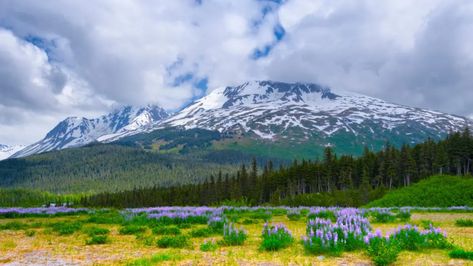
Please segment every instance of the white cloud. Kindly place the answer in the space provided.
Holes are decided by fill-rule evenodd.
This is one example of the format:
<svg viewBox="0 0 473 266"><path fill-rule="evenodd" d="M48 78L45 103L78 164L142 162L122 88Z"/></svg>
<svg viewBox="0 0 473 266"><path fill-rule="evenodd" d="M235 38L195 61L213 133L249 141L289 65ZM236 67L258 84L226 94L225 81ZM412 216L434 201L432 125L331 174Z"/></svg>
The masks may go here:
<svg viewBox="0 0 473 266"><path fill-rule="evenodd" d="M94 116L117 104L139 104L156 103L172 111L202 93L192 85L200 79L208 79L209 90L218 86L237 84L247 80L269 78L274 80L320 82L336 89L353 90L401 103L467 115L471 114L472 78L473 53L471 49L473 8L470 1L424 0L415 1L399 0L386 1L368 0L287 0L280 6L272 1L240 0L205 0L200 3L191 0L129 1L100 0L93 3L77 0L39 1L26 0L0 2L0 127L0 141L8 144L29 143L40 138L59 120L70 115ZM274 27L280 23L286 32L282 41L275 45ZM255 49L264 50L268 45L272 45L268 55L258 60L252 58ZM27 135L11 133L26 127L33 128ZM176 87L175 80L185 81Z"/></svg>

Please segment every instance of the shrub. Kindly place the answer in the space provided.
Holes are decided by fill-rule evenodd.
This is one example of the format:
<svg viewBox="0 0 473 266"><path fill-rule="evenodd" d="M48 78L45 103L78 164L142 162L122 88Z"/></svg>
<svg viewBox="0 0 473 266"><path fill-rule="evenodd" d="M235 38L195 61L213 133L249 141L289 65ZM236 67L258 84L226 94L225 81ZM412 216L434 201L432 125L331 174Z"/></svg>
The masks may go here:
<svg viewBox="0 0 473 266"><path fill-rule="evenodd" d="M125 222L123 215L116 211L97 211L97 212L90 216L86 221L87 223L106 224L121 224Z"/></svg>
<svg viewBox="0 0 473 266"><path fill-rule="evenodd" d="M433 226L433 222L430 220L421 220L420 223L423 229L428 229Z"/></svg>
<svg viewBox="0 0 473 266"><path fill-rule="evenodd" d="M410 211L405 209L401 209L399 212L398 214L397 212L396 219L397 217L400 221L405 222L409 221L411 217L411 213Z"/></svg>
<svg viewBox="0 0 473 266"><path fill-rule="evenodd" d="M156 214L156 218L153 214L148 215L148 217L153 218L148 220L150 220L157 224L170 225L175 224L173 225L186 224L206 224L208 221L208 217L204 215L195 215L187 216L185 215L172 217L166 216L160 216L160 214Z"/></svg>
<svg viewBox="0 0 473 266"><path fill-rule="evenodd" d="M192 227L192 225L188 223L181 223L176 226L180 229L187 229Z"/></svg>
<svg viewBox="0 0 473 266"><path fill-rule="evenodd" d="M138 235L135 235L137 241L139 241L145 245L146 246L151 246L155 245L156 242L155 237L147 235L140 234L136 234Z"/></svg>
<svg viewBox="0 0 473 266"><path fill-rule="evenodd" d="M459 219L455 221L455 225L461 227L473 227L473 219Z"/></svg>
<svg viewBox="0 0 473 266"><path fill-rule="evenodd" d="M164 227L160 226L162 227L156 227L152 229L153 234L160 235L179 235L181 234L181 230L178 227L174 226Z"/></svg>
<svg viewBox="0 0 473 266"><path fill-rule="evenodd" d="M163 248L181 248L188 247L190 244L189 240L186 236L182 235L177 235L179 236L165 236L159 239L157 242L158 247Z"/></svg>
<svg viewBox="0 0 473 266"><path fill-rule="evenodd" d="M200 228L198 229L194 229L189 232L190 236L193 237L206 237L211 236L214 232L209 228Z"/></svg>
<svg viewBox="0 0 473 266"><path fill-rule="evenodd" d="M337 220L335 215L332 211L326 210L316 209L316 210L311 212L308 214L308 218L309 220L313 220L317 218L323 219L327 219L333 221Z"/></svg>
<svg viewBox="0 0 473 266"><path fill-rule="evenodd" d="M143 258L135 260L131 262L127 263L127 266L147 266L158 265L163 262L168 261L175 261L181 259L181 256L177 254L164 253L162 254L156 254L149 258Z"/></svg>
<svg viewBox="0 0 473 266"><path fill-rule="evenodd" d="M336 225L340 243L343 245L344 250L350 251L362 248L364 247L364 243L363 239L371 230L371 226L367 218L357 214L353 215L345 214L339 214Z"/></svg>
<svg viewBox="0 0 473 266"><path fill-rule="evenodd" d="M383 266L388 265L396 261L397 258L400 251L400 248L395 241L388 238L382 237L380 231L377 231L376 235L370 235L366 236L367 252L368 256L372 259L373 263L378 266Z"/></svg>
<svg viewBox="0 0 473 266"><path fill-rule="evenodd" d="M262 242L260 248L267 251L276 251L285 248L291 244L294 240L294 239L290 231L282 224L271 226L267 225L269 224L265 224L263 229L262 236Z"/></svg>
<svg viewBox="0 0 473 266"><path fill-rule="evenodd" d="M242 224L246 225L257 224L258 222L258 221L251 219L246 219L242 221Z"/></svg>
<svg viewBox="0 0 473 266"><path fill-rule="evenodd" d="M247 238L247 234L245 230L241 229L237 229L234 225L235 224L229 223L231 224L225 224L224 226L223 233L223 237L222 244L228 246L243 245L244 242Z"/></svg>
<svg viewBox="0 0 473 266"><path fill-rule="evenodd" d="M451 258L460 259L473 260L473 252L471 251L467 251L460 249L454 249L449 253L449 257Z"/></svg>
<svg viewBox="0 0 473 266"><path fill-rule="evenodd" d="M78 222L67 222L63 221L65 222L59 222L51 224L52 230L60 235L70 235L78 231L82 228L82 223Z"/></svg>
<svg viewBox="0 0 473 266"><path fill-rule="evenodd" d="M32 230L26 230L25 233L25 235L29 237L33 237L36 233L36 231Z"/></svg>
<svg viewBox="0 0 473 266"><path fill-rule="evenodd" d="M218 249L218 244L214 242L216 241L211 240L213 241L204 241L200 246L200 250L204 252L214 251Z"/></svg>
<svg viewBox="0 0 473 266"><path fill-rule="evenodd" d="M84 229L84 233L91 237L97 235L106 235L110 233L110 230L105 228L98 227L92 226L94 227L89 227Z"/></svg>
<svg viewBox="0 0 473 266"><path fill-rule="evenodd" d="M388 192L385 196L380 199L373 201L368 204L368 207L386 207L407 206L430 207L470 206L473 206L473 179L454 176L434 176L409 186Z"/></svg>
<svg viewBox="0 0 473 266"><path fill-rule="evenodd" d="M108 237L107 235L92 235L90 239L86 240L86 245L88 245L105 244L109 242Z"/></svg>
<svg viewBox="0 0 473 266"><path fill-rule="evenodd" d="M371 212L371 216L373 217L373 222L378 223L391 223L395 221L396 220L396 216L392 214L389 210L385 209L378 209Z"/></svg>
<svg viewBox="0 0 473 266"><path fill-rule="evenodd" d="M301 219L301 215L300 212L296 211L292 211L292 210L287 213L287 218L292 221L297 221Z"/></svg>
<svg viewBox="0 0 473 266"><path fill-rule="evenodd" d="M303 241L306 252L316 254L321 254L325 253L331 255L340 255L343 250L353 250L365 247L364 246L364 237L371 229L368 219L360 215L347 212L340 213L336 223L332 224L330 220L317 218L314 220L309 220L306 230L307 235Z"/></svg>
<svg viewBox="0 0 473 266"><path fill-rule="evenodd" d="M272 213L268 211L259 211L251 213L250 213L248 217L252 219L258 219L266 221L269 221L272 217Z"/></svg>
<svg viewBox="0 0 473 266"><path fill-rule="evenodd" d="M127 235L140 234L146 232L146 227L142 226L132 225L127 225L120 228L119 233L123 235Z"/></svg>
<svg viewBox="0 0 473 266"><path fill-rule="evenodd" d="M224 219L218 216L213 216L215 217L211 217L208 221L208 226L213 232L222 234L225 222Z"/></svg>
<svg viewBox="0 0 473 266"><path fill-rule="evenodd" d="M0 225L0 230L11 230L15 231L27 229L28 227L28 225L17 221L11 221L13 222L9 222L2 225Z"/></svg>
<svg viewBox="0 0 473 266"><path fill-rule="evenodd" d="M403 227L399 227L397 231L390 236L391 240L397 242L399 246L402 250L408 250L413 251L418 250L424 246L425 246L425 237L421 233L416 226L407 225Z"/></svg>
<svg viewBox="0 0 473 266"><path fill-rule="evenodd" d="M424 246L428 248L436 248L443 249L450 248L452 247L451 243L448 242L446 235L446 233L441 231L440 228L434 228L431 224L431 227L427 230L423 231L422 234L424 237Z"/></svg>
<svg viewBox="0 0 473 266"><path fill-rule="evenodd" d="M307 236L303 240L303 244L305 251L309 253L318 255L319 254L340 255L343 249L339 242L339 235L335 228L328 219L323 219L317 218L314 220L310 220L307 225Z"/></svg>

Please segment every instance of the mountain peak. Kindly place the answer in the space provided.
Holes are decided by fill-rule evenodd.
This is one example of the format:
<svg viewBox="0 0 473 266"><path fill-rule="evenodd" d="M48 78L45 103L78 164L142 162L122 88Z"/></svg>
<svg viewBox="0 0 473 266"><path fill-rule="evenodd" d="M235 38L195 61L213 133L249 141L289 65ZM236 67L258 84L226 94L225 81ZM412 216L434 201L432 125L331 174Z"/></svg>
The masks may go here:
<svg viewBox="0 0 473 266"><path fill-rule="evenodd" d="M3 160L8 158L13 154L21 150L26 146L22 145L11 145L0 144L0 160Z"/></svg>
<svg viewBox="0 0 473 266"><path fill-rule="evenodd" d="M459 130L473 123L462 117L389 103L383 100L354 93L344 92L340 94L332 92L328 87L310 83L289 83L273 81L250 81L237 86L218 88L163 122L161 126L182 126L186 128L202 128L224 132L232 131L253 134L258 138L271 139L284 139L307 140L315 137L328 139L335 136L365 136L367 141L373 136L381 142L386 140L390 134L399 135L411 134L405 138L406 143L420 141L428 137L437 139L445 135L452 130Z"/></svg>
<svg viewBox="0 0 473 266"><path fill-rule="evenodd" d="M69 117L62 121L49 132L46 135L44 139L27 147L19 152L14 154L13 157L22 157L37 153L73 147L82 146L99 140L103 141L116 135L124 135L131 132L148 127L170 116L165 110L156 105L140 106L121 106L110 113L97 118L90 119L82 117Z"/></svg>

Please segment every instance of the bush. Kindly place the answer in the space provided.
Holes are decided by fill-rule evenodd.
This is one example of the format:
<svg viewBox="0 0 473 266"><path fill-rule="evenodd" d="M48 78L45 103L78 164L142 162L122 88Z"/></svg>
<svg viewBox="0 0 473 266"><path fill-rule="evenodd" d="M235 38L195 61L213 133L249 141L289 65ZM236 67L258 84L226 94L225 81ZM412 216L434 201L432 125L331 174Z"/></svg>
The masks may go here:
<svg viewBox="0 0 473 266"><path fill-rule="evenodd" d="M422 248L437 248L442 249L451 247L451 244L447 240L445 233L438 228L434 228L432 225L428 230L419 231L417 227L409 225L402 226L404 227L399 227L397 231L390 235L390 239L397 242L399 246L402 250L408 250L413 251L418 250Z"/></svg>
<svg viewBox="0 0 473 266"><path fill-rule="evenodd" d="M189 232L190 236L193 237L197 237L195 238L202 237L207 237L212 235L213 234L214 234L213 230L212 230L209 228L200 228L198 229L194 229Z"/></svg>
<svg viewBox="0 0 473 266"><path fill-rule="evenodd" d="M396 218L398 218L400 221L405 222L409 221L411 217L411 214L409 210L402 209L398 212L400 213L397 213Z"/></svg>
<svg viewBox="0 0 473 266"><path fill-rule="evenodd" d="M180 229L187 229L192 227L192 225L188 223L181 223L176 226Z"/></svg>
<svg viewBox="0 0 473 266"><path fill-rule="evenodd" d="M87 223L106 224L121 224L125 222L123 215L116 211L98 211L92 215L86 221Z"/></svg>
<svg viewBox="0 0 473 266"><path fill-rule="evenodd" d="M351 214L344 212L345 213L340 213L335 224L332 224L331 220L317 218L314 220L308 220L306 231L307 235L303 241L303 244L306 252L314 254L322 254L324 253L337 256L341 254L342 251L359 249L364 247L364 237L371 229L368 219L358 214Z"/></svg>
<svg viewBox="0 0 473 266"><path fill-rule="evenodd" d="M400 248L394 240L387 239L383 237L378 234L378 236L368 238L367 243L368 247L367 248L367 252L368 256L372 259L373 263L378 266L383 266L388 265L396 261L400 251Z"/></svg>
<svg viewBox="0 0 473 266"><path fill-rule="evenodd" d="M182 258L180 255L176 254L162 253L164 254L156 254L149 258L143 258L135 260L131 262L127 263L127 266L147 266L158 265L163 262L168 261L174 261L178 260Z"/></svg>
<svg viewBox="0 0 473 266"><path fill-rule="evenodd" d="M313 212L311 212L308 214L308 218L309 220L313 220L317 218L323 219L327 219L333 221L337 220L336 219L336 215L331 211L327 210L317 210Z"/></svg>
<svg viewBox="0 0 473 266"><path fill-rule="evenodd" d="M125 225L127 226L123 226L119 231L120 234L123 235L127 235L140 234L146 232L146 227L142 226L132 225Z"/></svg>
<svg viewBox="0 0 473 266"><path fill-rule="evenodd" d="M213 241L204 241L200 246L200 250L204 252L214 251L218 249L218 244Z"/></svg>
<svg viewBox="0 0 473 266"><path fill-rule="evenodd" d="M228 246L243 245L244 242L247 238L247 234L245 230L241 229L237 229L234 225L230 223L231 224L225 224L223 231L223 237L222 244Z"/></svg>
<svg viewBox="0 0 473 266"><path fill-rule="evenodd" d="M52 230L60 235L70 235L78 231L82 228L82 223L78 222L71 222L67 221L69 222L59 222L51 224Z"/></svg>
<svg viewBox="0 0 473 266"><path fill-rule="evenodd" d="M392 207L407 206L430 207L470 206L473 206L473 179L455 176L434 176L407 187L402 188L389 192L382 198L369 203L367 207Z"/></svg>
<svg viewBox="0 0 473 266"><path fill-rule="evenodd" d="M371 216L373 217L373 222L378 223L391 223L395 221L396 220L396 216L392 214L389 210L382 209L378 209L371 212Z"/></svg>
<svg viewBox="0 0 473 266"><path fill-rule="evenodd" d="M256 224L259 222L256 220L250 219L246 219L242 221L242 224L247 225Z"/></svg>
<svg viewBox="0 0 473 266"><path fill-rule="evenodd" d="M153 234L160 235L179 235L181 234L181 230L178 227L174 226L171 226L167 227L156 227L152 229Z"/></svg>
<svg viewBox="0 0 473 266"><path fill-rule="evenodd" d="M265 224L263 229L262 236L262 242L260 248L267 251L276 251L289 246L294 240L294 239L290 231L282 224L273 226L269 226L268 224Z"/></svg>
<svg viewBox="0 0 473 266"><path fill-rule="evenodd" d="M287 214L287 218L292 221L296 221L300 220L302 216L301 216L300 212L288 212Z"/></svg>
<svg viewBox="0 0 473 266"><path fill-rule="evenodd" d="M190 244L189 240L187 237L182 235L177 235L179 236L165 236L161 238L157 241L157 246L161 248L181 248L188 247Z"/></svg>
<svg viewBox="0 0 473 266"><path fill-rule="evenodd" d="M25 233L25 235L29 237L33 237L36 233L36 231L32 230L26 230Z"/></svg>
<svg viewBox="0 0 473 266"><path fill-rule="evenodd" d="M208 221L208 217L204 215L200 215L202 216L197 216L177 217L171 217L163 216L156 219L149 219L151 220L158 224L168 225L172 225L172 224L176 225L183 224L206 224Z"/></svg>
<svg viewBox="0 0 473 266"><path fill-rule="evenodd" d="M92 235L90 239L86 240L86 245L88 245L105 244L109 242L108 237L107 235Z"/></svg>
<svg viewBox="0 0 473 266"><path fill-rule="evenodd" d="M392 241L396 241L399 246L402 250L407 250L414 251L418 250L424 246L425 246L425 238L418 229L417 227L409 225L406 225L398 230L398 231L390 236L390 237Z"/></svg>
<svg viewBox="0 0 473 266"><path fill-rule="evenodd" d="M460 259L473 260L473 252L471 251L467 251L460 249L454 249L456 250L452 250L449 254L450 259L451 258Z"/></svg>
<svg viewBox="0 0 473 266"><path fill-rule="evenodd" d="M250 215L247 216L252 219L258 219L263 220L267 222L268 221L272 218L272 213L268 211L262 212L264 211L259 211L248 214Z"/></svg>
<svg viewBox="0 0 473 266"><path fill-rule="evenodd" d="M0 225L0 230L11 230L15 231L27 229L29 226L26 224L17 221L13 221L2 225Z"/></svg>
<svg viewBox="0 0 473 266"><path fill-rule="evenodd" d="M147 235L142 234L139 234L135 235L137 241L141 242L142 243L146 246L152 246L156 244L156 241L155 237Z"/></svg>
<svg viewBox="0 0 473 266"><path fill-rule="evenodd" d="M93 226L94 227L89 227L84 229L84 233L91 237L97 235L106 235L110 233L110 231L109 229L97 227Z"/></svg>
<svg viewBox="0 0 473 266"><path fill-rule="evenodd" d="M221 234L222 232L223 234L223 230L225 222L224 219L218 216L214 216L214 217L209 218L208 222L208 226L213 232Z"/></svg>
<svg viewBox="0 0 473 266"><path fill-rule="evenodd" d="M339 235L334 226L332 226L331 221L327 219L321 219L317 218L314 220L310 220L307 225L307 230L306 228L307 235L303 241L303 245L306 252L317 255L320 254L325 254L337 256L340 255L343 250L343 246L339 242Z"/></svg>
<svg viewBox="0 0 473 266"><path fill-rule="evenodd" d="M420 226L421 225L423 229L428 229L432 227L433 226L433 222L430 220L421 220L420 222Z"/></svg>
<svg viewBox="0 0 473 266"><path fill-rule="evenodd" d="M424 241L424 246L428 248L436 248L443 249L450 248L452 247L451 243L448 242L446 235L446 233L441 231L439 228L434 228L432 225L430 228L422 233L424 235L425 243Z"/></svg>
<svg viewBox="0 0 473 266"><path fill-rule="evenodd" d="M456 219L455 225L461 227L473 227L473 220L471 219L458 219L457 221Z"/></svg>

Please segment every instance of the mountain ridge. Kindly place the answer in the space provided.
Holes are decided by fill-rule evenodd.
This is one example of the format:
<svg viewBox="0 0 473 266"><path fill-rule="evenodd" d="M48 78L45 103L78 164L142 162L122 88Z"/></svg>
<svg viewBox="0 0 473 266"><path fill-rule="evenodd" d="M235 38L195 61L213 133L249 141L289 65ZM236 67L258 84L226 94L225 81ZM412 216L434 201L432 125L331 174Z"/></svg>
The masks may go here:
<svg viewBox="0 0 473 266"><path fill-rule="evenodd" d="M46 134L45 138L35 143L28 146L12 155L11 157L22 157L43 152L83 146L96 141L100 138L105 140L114 134L124 133L148 126L170 115L163 109L158 106L152 105L148 105L144 107L123 106L110 113L97 118L90 119L82 117L68 117L62 121Z"/></svg>
<svg viewBox="0 0 473 266"><path fill-rule="evenodd" d="M40 141L31 145L16 153L11 157L21 157L43 152L73 147L79 147L95 141L109 143L130 136L170 127L179 127L185 129L199 128L218 131L224 134L241 135L259 142L289 142L300 143L311 142L318 146L335 145L364 146L378 146L390 139L395 143L417 143L428 138L439 139L452 131L459 131L466 127L472 127L473 122L467 118L435 111L396 104L372 97L347 91L332 92L330 88L312 83L291 83L272 81L251 81L235 86L220 87L173 114L169 114L161 108L156 106L136 107L126 106L95 119L72 117L64 119Z"/></svg>

